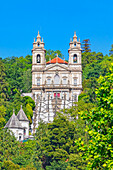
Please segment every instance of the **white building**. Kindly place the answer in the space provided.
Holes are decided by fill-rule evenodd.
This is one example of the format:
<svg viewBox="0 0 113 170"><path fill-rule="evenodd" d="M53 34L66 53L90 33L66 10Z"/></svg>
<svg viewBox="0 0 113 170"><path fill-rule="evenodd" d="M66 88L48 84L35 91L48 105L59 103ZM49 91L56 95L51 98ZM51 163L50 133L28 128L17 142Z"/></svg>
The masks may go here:
<svg viewBox="0 0 113 170"><path fill-rule="evenodd" d="M18 139L16 140L23 141L25 138L26 140L29 136L29 121L22 108L22 105L21 108L16 117L16 115L15 114L13 109L13 114L9 120L8 121L4 128L7 128L13 132L15 137Z"/></svg>
<svg viewBox="0 0 113 170"><path fill-rule="evenodd" d="M36 108L33 117L33 121L32 128L34 133L36 128L38 127L38 123L41 119L46 122L53 121L53 119L56 114L56 112L62 109L71 107L78 99L78 97L82 90L82 73L81 54L81 50L82 52L80 40L78 42L76 34L74 32L73 41L71 40L69 44L70 46L68 51L69 55L69 61L67 62L63 60L57 56L57 57L48 62L46 62L45 55L46 51L44 48L44 43L42 38L42 41L38 31L36 42L34 38L32 53L32 97L34 100L36 104Z"/></svg>

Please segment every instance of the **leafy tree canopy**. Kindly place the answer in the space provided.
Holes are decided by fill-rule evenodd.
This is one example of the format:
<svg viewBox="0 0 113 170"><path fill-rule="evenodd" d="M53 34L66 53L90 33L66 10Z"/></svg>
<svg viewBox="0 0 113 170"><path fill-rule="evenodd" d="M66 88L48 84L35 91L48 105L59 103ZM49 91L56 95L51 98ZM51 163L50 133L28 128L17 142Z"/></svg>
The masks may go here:
<svg viewBox="0 0 113 170"><path fill-rule="evenodd" d="M112 169L113 167L113 120L113 62L112 65L109 71L106 76L102 77L101 75L98 81L99 83L99 88L96 90L97 98L98 103L96 108L93 109L89 112L84 112L84 111L80 113L82 118L86 121L87 125L86 128L86 132L89 134L90 138L88 145L85 145L83 141L80 139L79 138L78 145L80 150L83 151L84 151L84 157L87 162L88 160L88 168L91 169L95 168L98 169Z"/></svg>

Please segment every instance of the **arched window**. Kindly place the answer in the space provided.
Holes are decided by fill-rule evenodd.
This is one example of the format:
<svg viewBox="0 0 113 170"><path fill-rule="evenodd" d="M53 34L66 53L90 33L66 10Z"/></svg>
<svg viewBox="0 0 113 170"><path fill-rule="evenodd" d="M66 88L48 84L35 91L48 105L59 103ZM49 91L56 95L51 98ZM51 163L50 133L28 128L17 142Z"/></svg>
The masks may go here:
<svg viewBox="0 0 113 170"><path fill-rule="evenodd" d="M76 42L75 41L74 46L76 46Z"/></svg>
<svg viewBox="0 0 113 170"><path fill-rule="evenodd" d="M26 129L24 129L24 137L26 134Z"/></svg>
<svg viewBox="0 0 113 170"><path fill-rule="evenodd" d="M37 57L37 63L40 63L40 54L38 54Z"/></svg>
<svg viewBox="0 0 113 170"><path fill-rule="evenodd" d="M47 84L51 84L51 79L49 77L47 80Z"/></svg>
<svg viewBox="0 0 113 170"><path fill-rule="evenodd" d="M77 63L77 54L74 54L73 59L73 63Z"/></svg>
<svg viewBox="0 0 113 170"><path fill-rule="evenodd" d="M60 78L58 74L56 74L54 78L54 84L60 84Z"/></svg>

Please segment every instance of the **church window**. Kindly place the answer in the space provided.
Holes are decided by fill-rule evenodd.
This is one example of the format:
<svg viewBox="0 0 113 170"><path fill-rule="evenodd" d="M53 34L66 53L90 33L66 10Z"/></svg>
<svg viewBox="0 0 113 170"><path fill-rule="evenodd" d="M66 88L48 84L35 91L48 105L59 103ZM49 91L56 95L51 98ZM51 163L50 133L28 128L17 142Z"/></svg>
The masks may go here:
<svg viewBox="0 0 113 170"><path fill-rule="evenodd" d="M77 56L78 55L74 54L73 59L73 63L77 63Z"/></svg>
<svg viewBox="0 0 113 170"><path fill-rule="evenodd" d="M66 78L63 78L63 82L61 83L66 84Z"/></svg>
<svg viewBox="0 0 113 170"><path fill-rule="evenodd" d="M75 41L74 46L76 46L76 42Z"/></svg>
<svg viewBox="0 0 113 170"><path fill-rule="evenodd" d="M74 85L77 86L77 79L74 79Z"/></svg>
<svg viewBox="0 0 113 170"><path fill-rule="evenodd" d="M60 78L58 74L56 74L54 78L54 84L60 84Z"/></svg>
<svg viewBox="0 0 113 170"><path fill-rule="evenodd" d="M39 48L40 44L40 43L38 42L37 44Z"/></svg>
<svg viewBox="0 0 113 170"><path fill-rule="evenodd" d="M40 54L38 54L37 57L37 63L40 63Z"/></svg>
<svg viewBox="0 0 113 170"><path fill-rule="evenodd" d="M51 84L51 79L49 77L47 80L47 84Z"/></svg>
<svg viewBox="0 0 113 170"><path fill-rule="evenodd" d="M40 78L38 78L37 81L37 85L40 85Z"/></svg>
<svg viewBox="0 0 113 170"><path fill-rule="evenodd" d="M24 135L26 135L26 130L24 128Z"/></svg>
<svg viewBox="0 0 113 170"><path fill-rule="evenodd" d="M21 140L21 136L19 136L19 142Z"/></svg>

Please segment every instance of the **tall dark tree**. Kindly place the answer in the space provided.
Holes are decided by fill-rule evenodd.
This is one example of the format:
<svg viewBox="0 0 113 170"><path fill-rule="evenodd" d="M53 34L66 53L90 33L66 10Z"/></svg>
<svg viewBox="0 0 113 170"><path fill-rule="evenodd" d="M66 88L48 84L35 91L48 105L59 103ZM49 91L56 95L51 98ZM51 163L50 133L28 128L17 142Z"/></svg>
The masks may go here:
<svg viewBox="0 0 113 170"><path fill-rule="evenodd" d="M109 55L113 55L113 45L112 43L111 48L109 51Z"/></svg>
<svg viewBox="0 0 113 170"><path fill-rule="evenodd" d="M1 101L6 100L7 96L6 91L7 93L8 85L8 84L6 80L5 79L6 76L5 71L5 67L3 62L2 61L1 59L0 62L0 101ZM1 103L2 102L0 102L0 103Z"/></svg>
<svg viewBox="0 0 113 170"><path fill-rule="evenodd" d="M83 40L82 44L82 48L84 52L90 52L91 51L90 47L91 43L90 45L90 40L88 39L84 39L86 40Z"/></svg>

